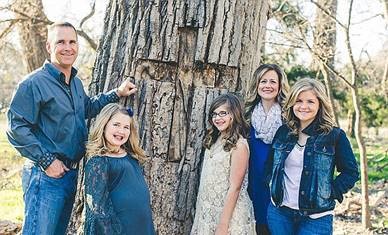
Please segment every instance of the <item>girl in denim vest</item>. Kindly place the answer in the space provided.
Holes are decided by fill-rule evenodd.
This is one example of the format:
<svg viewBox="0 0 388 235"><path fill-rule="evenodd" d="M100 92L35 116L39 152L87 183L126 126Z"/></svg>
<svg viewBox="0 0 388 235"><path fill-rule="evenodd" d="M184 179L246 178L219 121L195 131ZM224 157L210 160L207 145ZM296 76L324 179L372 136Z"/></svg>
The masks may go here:
<svg viewBox="0 0 388 235"><path fill-rule="evenodd" d="M267 210L270 199L269 188L264 179L264 164L268 157L273 138L278 128L282 125L281 108L287 92L289 88L286 75L279 66L272 64L263 64L254 72L254 83L251 87L246 103L246 117L251 123L249 143L250 151L248 178L248 189L249 195L253 203L256 222L256 231L258 235L265 235L269 234L267 222Z"/></svg>
<svg viewBox="0 0 388 235"><path fill-rule="evenodd" d="M295 83L285 101L284 108L284 117L287 123L280 127L273 140L272 151L267 166L268 177L270 181L271 202L268 208L268 224L272 235L293 234L332 234L333 212L335 205L335 200L341 202L344 194L353 187L359 176L357 164L350 144L343 130L334 126L334 120L332 116L332 110L323 84L317 80L305 78L300 80ZM334 178L334 170L340 173Z"/></svg>

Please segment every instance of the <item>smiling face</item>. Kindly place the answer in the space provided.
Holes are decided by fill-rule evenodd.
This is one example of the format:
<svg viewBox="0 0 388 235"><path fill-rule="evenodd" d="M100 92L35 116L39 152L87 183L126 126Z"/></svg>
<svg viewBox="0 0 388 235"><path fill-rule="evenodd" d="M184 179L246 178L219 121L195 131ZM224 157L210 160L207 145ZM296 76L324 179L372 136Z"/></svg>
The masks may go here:
<svg viewBox="0 0 388 235"><path fill-rule="evenodd" d="M279 82L279 78L277 74L274 70L269 70L262 76L258 84L257 91L258 95L260 96L262 100L271 101L275 101L277 96L279 92L280 85Z"/></svg>
<svg viewBox="0 0 388 235"><path fill-rule="evenodd" d="M223 104L214 110L211 115L212 115L212 122L215 127L223 134L227 131L232 122L232 116L230 113L226 104Z"/></svg>
<svg viewBox="0 0 388 235"><path fill-rule="evenodd" d="M76 33L72 27L59 26L54 28L49 33L49 37L48 41L46 45L47 50L50 55L50 61L60 69L70 69L74 63L77 57L78 53L78 46L77 37Z"/></svg>
<svg viewBox="0 0 388 235"><path fill-rule="evenodd" d="M104 137L106 141L107 145L108 148L112 150L117 150L123 145L127 142L130 135L131 119L129 116L122 113L118 113L112 116L112 117L106 125L105 128L104 133Z"/></svg>
<svg viewBox="0 0 388 235"><path fill-rule="evenodd" d="M301 128L303 129L306 127L314 120L318 113L320 104L318 99L315 93L311 90L301 91L300 93L297 97L295 103L293 107L293 111L296 117L299 119Z"/></svg>

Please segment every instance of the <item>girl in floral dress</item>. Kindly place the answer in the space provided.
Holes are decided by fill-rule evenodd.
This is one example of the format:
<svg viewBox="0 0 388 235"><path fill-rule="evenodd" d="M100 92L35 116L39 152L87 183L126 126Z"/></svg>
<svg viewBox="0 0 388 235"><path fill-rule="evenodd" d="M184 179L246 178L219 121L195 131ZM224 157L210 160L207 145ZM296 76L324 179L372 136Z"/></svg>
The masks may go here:
<svg viewBox="0 0 388 235"><path fill-rule="evenodd" d="M204 159L201 175L196 207L196 212L193 226L191 232L192 235L224 235L228 234L233 235L255 235L255 222L252 203L247 192L248 177L249 147L246 139L249 129L248 125L243 116L243 107L238 97L230 93L219 96L215 99L210 107L208 121L211 127L208 129L204 145L206 149Z"/></svg>

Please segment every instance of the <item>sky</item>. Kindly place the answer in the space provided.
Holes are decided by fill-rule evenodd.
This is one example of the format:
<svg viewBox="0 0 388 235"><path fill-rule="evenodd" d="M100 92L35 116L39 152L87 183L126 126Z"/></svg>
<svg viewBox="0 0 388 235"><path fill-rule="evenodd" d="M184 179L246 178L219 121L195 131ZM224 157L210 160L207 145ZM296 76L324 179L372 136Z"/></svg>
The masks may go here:
<svg viewBox="0 0 388 235"><path fill-rule="evenodd" d="M354 10L353 21L351 27L351 43L356 59L367 56L363 51L367 51L369 55L373 56L383 49L384 42L387 42L388 34L387 26L382 16L371 17L383 13L383 7L380 0L354 0ZM70 22L77 26L83 17L85 17L90 11L93 0L42 0L44 5L45 11L49 19L53 21L60 21L65 20ZM84 28L97 39L102 32L103 19L108 0L96 0L96 12L92 19L88 20ZM343 64L348 61L345 49L344 38L344 34L339 30L337 34L337 48L336 59L338 63ZM338 0L339 5L338 10L339 19L344 23L347 15L348 0ZM313 17L314 5L302 0L298 0L306 11L306 16ZM309 57L302 55L299 63L308 63Z"/></svg>
<svg viewBox="0 0 388 235"><path fill-rule="evenodd" d="M383 7L380 0L354 0L352 19L350 27L350 36L351 46L354 53L355 60L365 59L369 56L371 57L379 53L384 47L384 43L388 44L388 27L383 17ZM336 54L335 58L337 67L343 66L344 64L348 63L349 59L345 43L345 34L341 27L337 24L337 31ZM268 31L266 41L273 42L278 42L286 44L291 44L281 40L273 30L278 30L279 25L274 19L270 19L267 25ZM349 4L349 0L338 0L337 19L343 24L347 23ZM314 19L315 11L315 5L309 1L303 0L297 0L301 8L304 16L309 19ZM298 63L309 65L311 60L311 57L307 50L295 49L300 56L295 60ZM270 53L274 52L272 44L268 43L266 48L266 52ZM385 46L385 50L388 50L388 45ZM308 43L312 46L312 42Z"/></svg>

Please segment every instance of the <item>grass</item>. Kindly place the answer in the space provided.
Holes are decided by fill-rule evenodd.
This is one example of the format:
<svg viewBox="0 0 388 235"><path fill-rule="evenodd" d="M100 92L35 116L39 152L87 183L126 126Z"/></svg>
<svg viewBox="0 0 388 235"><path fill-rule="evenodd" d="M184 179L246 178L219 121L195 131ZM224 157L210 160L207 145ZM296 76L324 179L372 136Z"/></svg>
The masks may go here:
<svg viewBox="0 0 388 235"><path fill-rule="evenodd" d="M388 180L388 150L387 145L383 143L373 142L368 142L366 148L367 153L368 175L368 180L371 182L382 180ZM360 160L360 156L358 148L354 148L354 153L356 158L359 165ZM352 146L357 146L355 139L351 139Z"/></svg>
<svg viewBox="0 0 388 235"><path fill-rule="evenodd" d="M5 115L0 113L0 182L0 220L9 220L15 222L22 222L23 218L23 205L21 183L21 172L20 170L23 164L24 160L17 152L9 143L6 137L5 131L6 123Z"/></svg>

